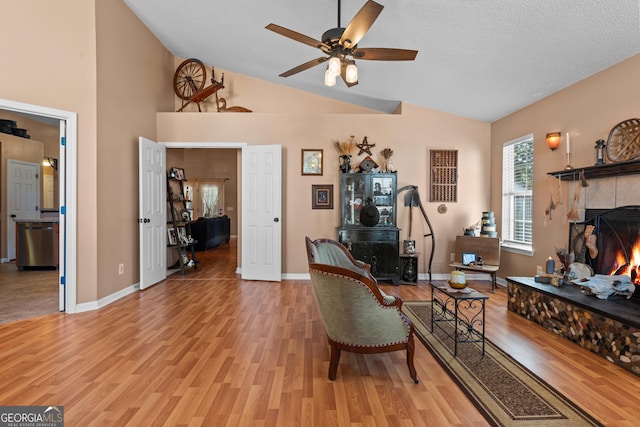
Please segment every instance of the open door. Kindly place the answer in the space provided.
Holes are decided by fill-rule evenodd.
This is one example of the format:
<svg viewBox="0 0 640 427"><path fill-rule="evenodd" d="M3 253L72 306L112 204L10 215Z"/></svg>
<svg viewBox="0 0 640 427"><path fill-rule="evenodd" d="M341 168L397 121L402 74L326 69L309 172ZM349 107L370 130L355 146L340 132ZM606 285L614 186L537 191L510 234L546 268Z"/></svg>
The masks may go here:
<svg viewBox="0 0 640 427"><path fill-rule="evenodd" d="M166 163L166 148L162 145L140 136L139 141L139 222L140 268L140 289L142 290L166 278L167 269L166 262Z"/></svg>
<svg viewBox="0 0 640 427"><path fill-rule="evenodd" d="M281 168L281 145L257 145L244 147L242 154L242 280L253 280L281 281L281 257L282 227L281 216L282 205L281 190L282 175Z"/></svg>
<svg viewBox="0 0 640 427"><path fill-rule="evenodd" d="M7 255L9 260L16 259L16 220L21 220L38 219L40 216L39 204L40 206L40 165L35 163L18 160L7 159L7 172L6 176L7 188L7 213L6 217L7 231Z"/></svg>

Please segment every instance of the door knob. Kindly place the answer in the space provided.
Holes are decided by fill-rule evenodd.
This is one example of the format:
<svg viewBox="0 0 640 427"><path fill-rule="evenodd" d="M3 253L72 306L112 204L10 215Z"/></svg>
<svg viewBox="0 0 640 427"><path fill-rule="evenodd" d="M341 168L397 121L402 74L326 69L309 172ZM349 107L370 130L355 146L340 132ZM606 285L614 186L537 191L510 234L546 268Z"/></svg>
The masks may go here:
<svg viewBox="0 0 640 427"><path fill-rule="evenodd" d="M275 223L279 222L279 218L275 217L277 218L274 218L274 222L277 222Z"/></svg>

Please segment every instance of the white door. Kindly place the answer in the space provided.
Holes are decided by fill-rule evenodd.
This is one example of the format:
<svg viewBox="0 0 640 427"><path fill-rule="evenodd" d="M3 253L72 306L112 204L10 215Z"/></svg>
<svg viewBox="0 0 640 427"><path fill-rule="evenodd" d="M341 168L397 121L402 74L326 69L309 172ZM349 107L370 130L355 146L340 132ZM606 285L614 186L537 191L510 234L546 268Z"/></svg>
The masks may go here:
<svg viewBox="0 0 640 427"><path fill-rule="evenodd" d="M140 290L144 289L166 278L167 267L166 262L166 244L167 240L166 231L166 150L164 146L140 136L139 141L139 239L140 251L139 255L140 261L139 271L140 277Z"/></svg>
<svg viewBox="0 0 640 427"><path fill-rule="evenodd" d="M281 234L282 230L281 213L281 145L259 145L245 147L242 152L242 280L256 280L281 281Z"/></svg>
<svg viewBox="0 0 640 427"><path fill-rule="evenodd" d="M15 220L22 219L37 219L40 215L39 205L40 195L40 179L39 177L40 165L36 163L26 162L8 159L7 164L7 225L7 255L9 260L15 259L16 255L16 224Z"/></svg>

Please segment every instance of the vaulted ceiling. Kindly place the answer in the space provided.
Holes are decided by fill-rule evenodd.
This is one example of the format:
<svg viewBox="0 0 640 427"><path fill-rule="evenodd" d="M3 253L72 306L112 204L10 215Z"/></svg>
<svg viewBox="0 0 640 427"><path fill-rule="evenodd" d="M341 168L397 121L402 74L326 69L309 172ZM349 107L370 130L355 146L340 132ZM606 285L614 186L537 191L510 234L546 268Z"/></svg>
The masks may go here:
<svg viewBox="0 0 640 427"><path fill-rule="evenodd" d="M336 27L338 22L338 0L123 0L174 56L199 59L203 62L223 69L385 112L392 112L401 101L482 121L492 122L640 52L640 1L636 0L376 0L385 7L358 46L411 49L420 51L414 61L372 61L356 60L359 70L359 85L348 88L340 79L334 88L324 86L325 63L286 78L278 75L307 61L323 56L322 51L264 29L271 22L319 40L326 30ZM342 0L340 25L345 28L367 0Z"/></svg>

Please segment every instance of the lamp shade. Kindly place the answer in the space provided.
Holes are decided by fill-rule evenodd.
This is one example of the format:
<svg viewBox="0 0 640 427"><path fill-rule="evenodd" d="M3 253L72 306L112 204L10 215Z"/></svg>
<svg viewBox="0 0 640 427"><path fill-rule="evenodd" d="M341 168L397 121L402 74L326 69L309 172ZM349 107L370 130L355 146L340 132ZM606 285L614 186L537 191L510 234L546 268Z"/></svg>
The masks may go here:
<svg viewBox="0 0 640 427"><path fill-rule="evenodd" d="M330 69L328 67L326 71L325 70L324 83L325 85L331 87L331 86L335 86L336 82L336 75L332 73Z"/></svg>
<svg viewBox="0 0 640 427"><path fill-rule="evenodd" d="M552 151L558 148L560 144L561 137L561 133L559 132L554 132L546 134L546 141L547 145Z"/></svg>
<svg viewBox="0 0 640 427"><path fill-rule="evenodd" d="M358 70L356 65L355 62L350 62L346 67L345 78L346 82L351 84L352 83L356 83L358 80Z"/></svg>
<svg viewBox="0 0 640 427"><path fill-rule="evenodd" d="M341 66L341 62L339 58L334 56L329 59L328 65L328 69L333 75L334 76L338 76L340 73Z"/></svg>

